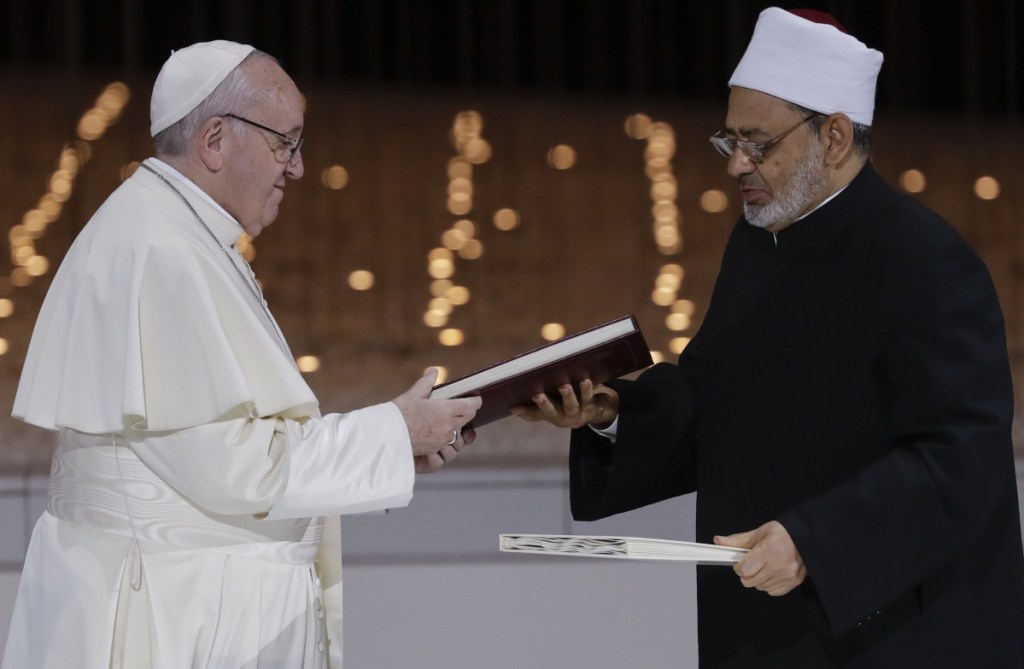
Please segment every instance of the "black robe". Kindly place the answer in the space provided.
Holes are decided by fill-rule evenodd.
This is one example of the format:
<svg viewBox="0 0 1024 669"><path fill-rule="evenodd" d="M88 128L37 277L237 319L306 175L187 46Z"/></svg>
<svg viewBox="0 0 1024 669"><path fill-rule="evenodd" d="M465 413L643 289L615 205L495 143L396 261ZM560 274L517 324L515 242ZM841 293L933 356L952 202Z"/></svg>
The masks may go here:
<svg viewBox="0 0 1024 669"><path fill-rule="evenodd" d="M587 429L573 430L570 456L572 512L577 520L597 519L693 491L697 491L697 540L754 529L773 518L786 526L807 566L807 581L790 595L774 598L743 586L728 567L698 567L698 632L701 667L803 668L1024 667L1024 565L1011 438L1012 390L1002 316L992 282L982 262L944 220L890 187L869 164L845 190L820 209L775 235L740 221L730 237L706 318L677 365L657 364L634 381L612 382L622 399L616 444Z"/></svg>

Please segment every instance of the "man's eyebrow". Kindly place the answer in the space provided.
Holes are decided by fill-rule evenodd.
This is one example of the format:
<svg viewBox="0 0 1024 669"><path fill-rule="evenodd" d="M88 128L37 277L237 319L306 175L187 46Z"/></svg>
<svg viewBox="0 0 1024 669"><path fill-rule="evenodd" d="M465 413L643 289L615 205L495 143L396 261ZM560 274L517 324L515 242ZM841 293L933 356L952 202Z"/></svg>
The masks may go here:
<svg viewBox="0 0 1024 669"><path fill-rule="evenodd" d="M725 130L726 132L735 136L747 138L758 135L767 136L767 134L761 127L747 127L733 128L726 125Z"/></svg>

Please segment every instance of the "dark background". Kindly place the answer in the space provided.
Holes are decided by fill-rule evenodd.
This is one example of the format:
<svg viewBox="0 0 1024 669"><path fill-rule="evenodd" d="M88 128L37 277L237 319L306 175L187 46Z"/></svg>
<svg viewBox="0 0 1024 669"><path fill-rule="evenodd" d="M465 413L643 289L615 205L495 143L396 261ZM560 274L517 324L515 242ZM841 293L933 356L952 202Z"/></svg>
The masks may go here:
<svg viewBox="0 0 1024 669"><path fill-rule="evenodd" d="M886 54L877 94L879 110L945 112L1020 117L1020 42L1024 27L1020 0L945 0L760 2L735 0L223 0L132 1L126 0L0 0L0 69L59 72L72 76L99 72L130 80L150 81L172 48L220 37L250 43L278 57L302 85L320 83L367 87L410 87L447 90L532 92L545 95L582 94L599 96L725 99L727 80L751 33L758 13L768 5L828 10L861 40Z"/></svg>

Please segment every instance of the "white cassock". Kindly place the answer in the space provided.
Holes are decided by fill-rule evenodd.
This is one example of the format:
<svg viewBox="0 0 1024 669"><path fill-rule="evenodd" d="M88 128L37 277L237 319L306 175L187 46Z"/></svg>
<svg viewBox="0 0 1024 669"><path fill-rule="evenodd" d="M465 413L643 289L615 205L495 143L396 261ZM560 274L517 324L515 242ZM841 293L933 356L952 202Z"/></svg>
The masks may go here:
<svg viewBox="0 0 1024 669"><path fill-rule="evenodd" d="M320 417L317 400L301 376L247 266L232 245L243 232L239 224L177 172L151 158L110 196L75 240L54 280L38 318L14 406L14 416L57 433L48 506L33 532L4 656L3 669L67 668L182 669L340 668L341 662L340 515L406 506L413 495L414 467L409 436L402 413L391 403Z"/></svg>

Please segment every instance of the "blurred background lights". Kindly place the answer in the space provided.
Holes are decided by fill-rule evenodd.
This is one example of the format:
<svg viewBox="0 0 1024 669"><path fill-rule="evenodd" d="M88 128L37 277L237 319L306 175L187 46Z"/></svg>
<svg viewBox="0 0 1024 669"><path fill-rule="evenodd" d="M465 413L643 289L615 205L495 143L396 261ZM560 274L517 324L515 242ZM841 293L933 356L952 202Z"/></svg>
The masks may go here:
<svg viewBox="0 0 1024 669"><path fill-rule="evenodd" d="M437 365L436 365L431 368L438 370L437 371L436 385L447 381L449 376L449 372L446 367ZM427 369L423 371L426 373Z"/></svg>
<svg viewBox="0 0 1024 669"><path fill-rule="evenodd" d="M124 181L131 177L138 168L140 163L137 161L130 161L130 162L122 166L119 172L120 179Z"/></svg>
<svg viewBox="0 0 1024 669"><path fill-rule="evenodd" d="M299 370L303 373L312 373L317 371L320 367L320 361L318 357L313 355L304 355L297 358L296 363Z"/></svg>
<svg viewBox="0 0 1024 669"><path fill-rule="evenodd" d="M908 169L900 174L899 179L899 185L905 192L912 193L919 193L924 191L926 187L926 179L924 173L917 169Z"/></svg>
<svg viewBox="0 0 1024 669"><path fill-rule="evenodd" d="M450 279L436 279L430 283L430 292L435 297L441 297L446 296L448 292L454 285Z"/></svg>
<svg viewBox="0 0 1024 669"><path fill-rule="evenodd" d="M466 304L469 299L469 290L463 287L456 290L452 278L455 273L455 256L467 260L476 260L484 254L483 243L477 237L477 225L467 218L461 218L439 236L441 246L432 250L428 256L428 272L432 280L430 287L432 299L422 319L430 327L437 328L446 325L454 307ZM492 147L482 136L483 118L476 110L462 110L455 115L449 137L458 154L448 159L446 170L448 177L446 207L450 214L460 217L468 215L474 208L474 164L486 163L492 155ZM461 343L461 331L448 329L439 333L439 339L443 345L454 346Z"/></svg>
<svg viewBox="0 0 1024 669"><path fill-rule="evenodd" d="M449 196L455 199L468 199L472 196L473 190L472 180L467 177L455 177L450 180L448 188Z"/></svg>
<svg viewBox="0 0 1024 669"><path fill-rule="evenodd" d="M424 313L423 319L424 324L431 328L438 328L447 325L448 319L448 314L435 310L429 310Z"/></svg>
<svg viewBox="0 0 1024 669"><path fill-rule="evenodd" d="M450 213L457 216L467 214L472 208L472 202L471 198L455 198L449 197L446 206Z"/></svg>
<svg viewBox="0 0 1024 669"><path fill-rule="evenodd" d="M100 138L112 124L117 121L123 108L127 103L130 97L130 90L126 85L120 82L113 82L105 88L97 99L95 105L84 113L78 122L77 131L79 138L85 141L94 141Z"/></svg>
<svg viewBox="0 0 1024 669"><path fill-rule="evenodd" d="M675 301L671 306L672 313L679 313L691 317L695 310L695 305L693 301L686 299L681 299Z"/></svg>
<svg viewBox="0 0 1024 669"><path fill-rule="evenodd" d="M36 277L41 276L47 272L49 268L49 262L45 257L38 255L29 257L25 264L25 269L31 276Z"/></svg>
<svg viewBox="0 0 1024 669"><path fill-rule="evenodd" d="M90 142L99 139L119 118L130 97L130 90L123 82L113 82L104 88L92 107L84 112L76 126L77 138L61 150L57 160L57 166L46 182L48 191L40 197L36 206L25 213L19 223L11 226L8 233L11 260L14 265L9 276L0 277L0 295L9 295L14 289L29 286L35 277L39 277L50 271L50 261L35 249L35 241L43 236L48 225L58 220L65 204L73 193L75 181L84 165L92 155ZM4 298L0 300L0 318L6 318L13 313L14 305L12 300ZM126 178L139 164L133 162L121 168L121 179ZM0 339L0 355L7 352L8 344L7 339Z"/></svg>
<svg viewBox="0 0 1024 669"><path fill-rule="evenodd" d="M371 289L373 287L375 278L373 273L368 270L356 270L351 272L348 278L348 284L353 290L364 291Z"/></svg>
<svg viewBox="0 0 1024 669"><path fill-rule="evenodd" d="M444 247L450 250L458 251L467 240L467 238L463 232L457 229L452 228L444 232L441 237L441 242Z"/></svg>
<svg viewBox="0 0 1024 669"><path fill-rule="evenodd" d="M666 307L672 304L676 296L675 291L668 288L658 287L653 290L651 296L652 302L658 306Z"/></svg>
<svg viewBox="0 0 1024 669"><path fill-rule="evenodd" d="M626 118L625 125L625 131L628 136L633 139L645 139L650 131L652 123L650 117L642 113L637 113Z"/></svg>
<svg viewBox="0 0 1024 669"><path fill-rule="evenodd" d="M235 243L236 248L246 261L251 263L256 258L256 248L251 237L243 233Z"/></svg>
<svg viewBox="0 0 1024 669"><path fill-rule="evenodd" d="M671 125L665 122L656 122L651 124L647 137L649 143L648 148L652 155L656 155L667 159L671 158L675 150L675 134Z"/></svg>
<svg viewBox="0 0 1024 669"><path fill-rule="evenodd" d="M666 318L666 327L671 331L677 332L686 330L690 327L691 321L690 317L684 314L678 313L670 313Z"/></svg>
<svg viewBox="0 0 1024 669"><path fill-rule="evenodd" d="M130 99L130 91L127 85L122 82L113 82L106 87L97 100L97 107L105 113L111 121L116 120L119 116L121 111Z"/></svg>
<svg viewBox="0 0 1024 669"><path fill-rule="evenodd" d="M428 311L442 314L446 316L452 312L453 306L450 300L445 297L438 297L431 299L428 305Z"/></svg>
<svg viewBox="0 0 1024 669"><path fill-rule="evenodd" d="M472 164L461 155L450 158L448 165L448 177L452 180L462 178L468 179L472 177L473 169Z"/></svg>
<svg viewBox="0 0 1024 669"><path fill-rule="evenodd" d="M340 165L331 165L322 171L321 180L324 186L332 190L338 190L342 189L348 184L349 176L348 171Z"/></svg>
<svg viewBox="0 0 1024 669"><path fill-rule="evenodd" d="M681 284L681 277L675 274L669 273L660 273L655 280L655 286L659 288L665 288L672 291L677 291Z"/></svg>
<svg viewBox="0 0 1024 669"><path fill-rule="evenodd" d="M86 162L91 158L92 149L90 142L79 139L73 143L73 149L79 158L80 162L84 164Z"/></svg>
<svg viewBox="0 0 1024 669"><path fill-rule="evenodd" d="M464 235L466 239L471 239L475 237L477 231L476 226L473 222L467 219L463 219L455 222L453 225L453 229L460 231Z"/></svg>
<svg viewBox="0 0 1024 669"><path fill-rule="evenodd" d="M668 174L661 178L652 182L651 190L651 199L657 202L661 202L674 200L677 196L677 192L675 180L671 174Z"/></svg>
<svg viewBox="0 0 1024 669"><path fill-rule="evenodd" d="M483 126L483 120L481 115L476 110L465 110L458 113L454 120L452 134L453 132L453 139L457 147L465 141L479 135Z"/></svg>
<svg viewBox="0 0 1024 669"><path fill-rule="evenodd" d="M575 165L576 159L576 152L571 146L564 144L559 144L549 150L547 157L548 163L556 169L563 170L569 169Z"/></svg>
<svg viewBox="0 0 1024 669"><path fill-rule="evenodd" d="M627 117L624 126L625 133L631 138L646 141L643 153L645 174L649 180L649 196L651 200L652 234L655 245L662 255L675 255L681 252L683 244L680 213L677 201L680 194L680 186L673 170L672 162L676 149L676 137L674 129L669 123L653 121L647 114L637 113ZM662 266L654 280L654 287L650 295L651 300L656 306L670 308L679 302L678 295L684 274L682 266L677 263L669 263ZM701 195L700 204L705 211L716 213L727 209L728 199L720 190L708 190ZM690 327L690 315L672 311L665 317L665 326L671 332L680 332ZM677 337L672 340L673 352L681 346ZM660 353L655 357L655 363L661 360Z"/></svg>
<svg viewBox="0 0 1024 669"><path fill-rule="evenodd" d="M703 210L709 213L720 213L726 210L728 206L728 199L723 191L716 189L710 189L701 194L700 201L700 205Z"/></svg>
<svg viewBox="0 0 1024 669"><path fill-rule="evenodd" d="M76 174L80 166L80 162L77 153L71 149L65 148L62 152L59 161L59 169L69 173L73 176Z"/></svg>
<svg viewBox="0 0 1024 669"><path fill-rule="evenodd" d="M465 305L470 299L470 290L464 286L454 286L446 292L445 296L453 305L460 306Z"/></svg>
<svg viewBox="0 0 1024 669"><path fill-rule="evenodd" d="M432 278L450 278L454 273L453 263L449 260L438 260L436 261L432 261L429 265L428 272Z"/></svg>
<svg viewBox="0 0 1024 669"><path fill-rule="evenodd" d="M452 142L461 155L471 163L478 164L485 163L490 159L492 150L489 143L482 137L483 119L479 112L472 110L458 112L454 120L451 135Z"/></svg>
<svg viewBox="0 0 1024 669"><path fill-rule="evenodd" d="M484 249L483 243L476 239L470 239L465 242L458 251L460 257L467 260L473 260L478 259L483 255Z"/></svg>
<svg viewBox="0 0 1024 669"><path fill-rule="evenodd" d="M682 238L679 227L679 215L676 201L678 194L677 181L672 171L671 159L675 154L676 142L674 130L670 124L663 122L653 122L646 115L636 114L627 118L625 127L628 136L646 140L646 145L644 150L645 172L650 181L650 197L652 201L652 216L655 222L653 233L655 244L663 255L674 255L682 249Z"/></svg>
<svg viewBox="0 0 1024 669"><path fill-rule="evenodd" d="M490 144L481 138L477 137L469 140L461 147L462 152L471 163L480 164L487 162L491 158L492 152Z"/></svg>
<svg viewBox="0 0 1024 669"><path fill-rule="evenodd" d="M681 354L690 341L690 337L677 337L670 340L670 349L675 355Z"/></svg>
<svg viewBox="0 0 1024 669"><path fill-rule="evenodd" d="M508 208L502 208L495 213L493 219L493 224L498 230L505 231L509 231L515 229L519 224L519 216L516 210Z"/></svg>
<svg viewBox="0 0 1024 669"><path fill-rule="evenodd" d="M71 178L61 171L58 171L52 175L50 182L50 188L51 192L58 196L65 196L69 194L72 188L72 182Z"/></svg>
<svg viewBox="0 0 1024 669"><path fill-rule="evenodd" d="M8 233L9 240L12 246L18 247L24 244L31 244L31 239L27 233L26 235L26 227L23 225L13 225Z"/></svg>
<svg viewBox="0 0 1024 669"><path fill-rule="evenodd" d="M441 247L430 250L428 256L428 272L430 276L436 279L446 279L451 277L454 272L453 253L448 249Z"/></svg>
<svg viewBox="0 0 1024 669"><path fill-rule="evenodd" d="M451 347L461 345L465 339L462 330L455 328L446 328L439 333L438 340L442 345Z"/></svg>
<svg viewBox="0 0 1024 669"><path fill-rule="evenodd" d="M988 176L982 176L976 180L974 187L974 191L977 197L983 200L993 200L998 198L1000 194L1000 187L999 183L994 177Z"/></svg>
<svg viewBox="0 0 1024 669"><path fill-rule="evenodd" d="M659 273L673 276L681 280L684 275L684 268L678 263L665 263L660 268Z"/></svg>
<svg viewBox="0 0 1024 669"><path fill-rule="evenodd" d="M555 322L551 322L543 325L540 332L542 338L547 341L554 341L562 338L565 336L566 330L563 324Z"/></svg>
<svg viewBox="0 0 1024 669"><path fill-rule="evenodd" d="M40 198L37 211L41 213L44 219L47 223L52 222L58 217L62 209L62 204L54 198L50 192Z"/></svg>
<svg viewBox="0 0 1024 669"><path fill-rule="evenodd" d="M82 115L77 128L77 132L80 138L89 141L93 141L97 139L102 135L106 128L106 122L97 114L91 110Z"/></svg>
<svg viewBox="0 0 1024 669"><path fill-rule="evenodd" d="M34 250L29 239L24 236L19 236L15 242L16 248L13 249L12 256L16 263L26 267L34 256Z"/></svg>
<svg viewBox="0 0 1024 669"><path fill-rule="evenodd" d="M681 246L681 241L679 233L675 226L659 222L655 229L654 235L656 244L665 253L677 253Z"/></svg>

